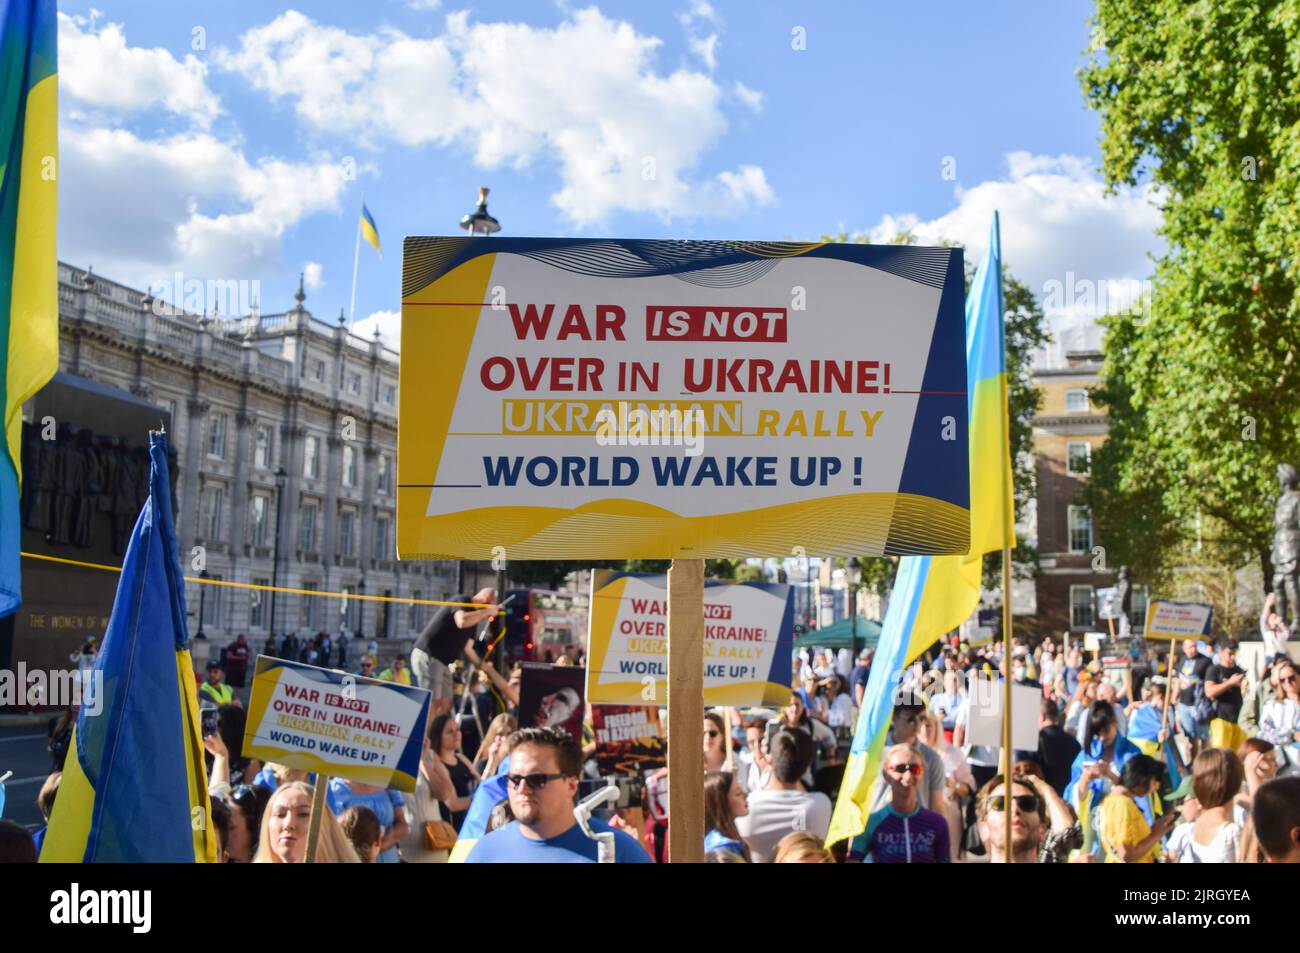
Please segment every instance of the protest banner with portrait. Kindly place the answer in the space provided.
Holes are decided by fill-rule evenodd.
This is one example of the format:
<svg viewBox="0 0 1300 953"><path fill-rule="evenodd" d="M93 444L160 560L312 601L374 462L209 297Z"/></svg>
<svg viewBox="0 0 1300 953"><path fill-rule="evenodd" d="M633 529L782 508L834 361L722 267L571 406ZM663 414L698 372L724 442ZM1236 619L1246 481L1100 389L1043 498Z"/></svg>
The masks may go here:
<svg viewBox="0 0 1300 953"><path fill-rule="evenodd" d="M563 727L581 743L583 739L583 721L585 712L584 689L586 670L582 668L525 661L522 665L518 714L519 728L540 727Z"/></svg>
<svg viewBox="0 0 1300 953"><path fill-rule="evenodd" d="M592 707L598 769L602 776L622 775L641 777L646 771L666 766L667 748L666 733L660 719L660 710L657 706L599 704Z"/></svg>
<svg viewBox="0 0 1300 953"><path fill-rule="evenodd" d="M321 774L414 792L431 696L427 690L260 655L256 664L243 743L243 755Z"/></svg>
<svg viewBox="0 0 1300 953"><path fill-rule="evenodd" d="M969 475L962 253L960 249L832 243L408 237L404 246L398 472L398 550L402 559L599 559L735 557L800 550L811 555L960 554L969 549Z"/></svg>
<svg viewBox="0 0 1300 953"><path fill-rule="evenodd" d="M706 705L785 705L790 697L790 661L793 648L793 611L791 586L780 584L731 584L709 581L704 587L704 700ZM662 703L667 697L667 577L597 570L593 572L589 630L587 698L594 703L636 704Z"/></svg>

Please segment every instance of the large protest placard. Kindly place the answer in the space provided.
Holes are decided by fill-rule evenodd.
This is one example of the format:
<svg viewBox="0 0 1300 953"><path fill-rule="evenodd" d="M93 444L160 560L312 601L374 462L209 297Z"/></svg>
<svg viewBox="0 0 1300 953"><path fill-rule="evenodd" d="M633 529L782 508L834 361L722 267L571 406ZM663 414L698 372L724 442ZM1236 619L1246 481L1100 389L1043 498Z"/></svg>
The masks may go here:
<svg viewBox="0 0 1300 953"><path fill-rule="evenodd" d="M399 446L398 549L402 559L699 558L802 552L813 555L956 554L969 549L969 482L962 255L959 249L824 243L466 238L406 238L404 254Z"/></svg>
<svg viewBox="0 0 1300 953"><path fill-rule="evenodd" d="M586 674L583 668L525 661L522 665L518 714L519 728L538 727L563 727L579 742L583 742L583 721L585 713L584 688Z"/></svg>
<svg viewBox="0 0 1300 953"><path fill-rule="evenodd" d="M1211 635L1212 615L1213 609L1211 605L1165 600L1153 600L1148 603L1144 634L1146 638L1162 638L1179 639L1183 638L1202 639L1207 638Z"/></svg>
<svg viewBox="0 0 1300 953"><path fill-rule="evenodd" d="M243 744L243 755L313 772L414 792L431 696L427 690L259 655L256 665Z"/></svg>
<svg viewBox="0 0 1300 953"><path fill-rule="evenodd" d="M595 738L598 769L602 776L624 775L640 777L648 770L666 766L667 746L666 732L660 720L660 709L654 706L601 704L592 706L592 721Z"/></svg>
<svg viewBox="0 0 1300 953"><path fill-rule="evenodd" d="M791 689L791 655L793 648L793 611L791 587L787 585L707 583L704 590L704 700L706 705L786 705L789 701ZM589 635L587 699L593 703L642 705L667 699L667 577L662 575L636 575L597 570L593 574Z"/></svg>

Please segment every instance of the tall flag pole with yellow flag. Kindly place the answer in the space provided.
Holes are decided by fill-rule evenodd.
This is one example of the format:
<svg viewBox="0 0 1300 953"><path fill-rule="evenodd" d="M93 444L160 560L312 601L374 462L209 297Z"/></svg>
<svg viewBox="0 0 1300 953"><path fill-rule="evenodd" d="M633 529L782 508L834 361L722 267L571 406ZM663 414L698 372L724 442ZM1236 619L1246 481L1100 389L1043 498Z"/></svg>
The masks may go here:
<svg viewBox="0 0 1300 953"><path fill-rule="evenodd" d="M355 318L355 298L359 258L359 249L362 238L375 248L382 259L382 250L376 224L363 200L360 213L354 255L354 270L352 282L351 303L349 313L349 325Z"/></svg>
<svg viewBox="0 0 1300 953"><path fill-rule="evenodd" d="M0 0L0 134L3 138L3 184L0 193L0 367L0 404L4 417L4 445L0 455L0 618L14 613L21 602L19 506L20 502L22 407L58 370L57 252L56 247L57 175L57 9L55 0Z"/></svg>
<svg viewBox="0 0 1300 953"><path fill-rule="evenodd" d="M128 544L109 625L92 669L82 675L80 704L56 801L40 855L41 862L216 862L217 842L210 814L196 684L189 648L184 586L173 523L165 434L150 434L150 491Z"/></svg>
<svg viewBox="0 0 1300 953"><path fill-rule="evenodd" d="M827 840L828 844L856 836L865 829L874 786L880 782L881 757L891 722L898 676L930 646L969 617L979 603L984 553L1003 551L1004 651L1009 649L1010 604L1008 578L1011 548L1015 541L1009 434L1008 388L1005 353L999 219L995 211L986 254L975 275L966 302L971 538L968 555L901 557Z"/></svg>

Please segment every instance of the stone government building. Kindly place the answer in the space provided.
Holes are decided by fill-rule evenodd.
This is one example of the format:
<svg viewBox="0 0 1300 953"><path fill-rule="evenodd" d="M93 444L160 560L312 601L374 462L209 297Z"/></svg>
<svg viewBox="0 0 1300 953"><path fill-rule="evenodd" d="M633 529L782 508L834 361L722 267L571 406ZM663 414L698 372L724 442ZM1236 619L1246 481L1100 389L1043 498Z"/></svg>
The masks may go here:
<svg viewBox="0 0 1300 953"><path fill-rule="evenodd" d="M308 312L301 280L290 311L233 318L174 312L143 293L66 264L59 263L60 369L131 393L168 412L179 463L177 539L187 575L197 575L188 563L193 546L205 547L207 573L214 579L271 585L276 532L277 470L283 468L278 585L291 588L423 599L448 599L455 583L453 562L397 562L395 547L398 354L381 343L351 334L341 314L333 325ZM279 593L272 621L270 593L190 583L186 595L193 635L200 631L220 645L243 631L258 651L272 630L303 635L323 631L379 638L411 639L432 608Z"/></svg>

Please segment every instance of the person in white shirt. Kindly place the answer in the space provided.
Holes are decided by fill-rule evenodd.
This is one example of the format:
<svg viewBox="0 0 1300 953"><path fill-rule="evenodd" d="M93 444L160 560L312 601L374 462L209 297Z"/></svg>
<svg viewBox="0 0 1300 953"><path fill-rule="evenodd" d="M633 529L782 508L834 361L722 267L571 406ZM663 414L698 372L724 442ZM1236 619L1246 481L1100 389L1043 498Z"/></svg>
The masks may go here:
<svg viewBox="0 0 1300 953"><path fill-rule="evenodd" d="M1293 766L1300 766L1300 673L1292 662L1288 659L1274 664L1274 674L1277 681L1278 693L1264 704L1260 717L1259 736L1278 747L1286 761Z"/></svg>
<svg viewBox="0 0 1300 953"><path fill-rule="evenodd" d="M1236 863L1240 852L1241 830L1233 815L1234 802L1243 783L1244 771L1241 761L1233 751L1220 748L1208 748L1196 756L1193 765L1193 790L1201 809L1194 822L1180 825L1171 835L1166 850L1171 861L1181 863Z"/></svg>
<svg viewBox="0 0 1300 953"><path fill-rule="evenodd" d="M1271 592L1267 595L1260 619L1260 632L1265 645L1265 654L1266 660L1279 655L1287 655L1286 644L1291 634L1290 629L1281 615L1274 611L1276 599L1276 594Z"/></svg>
<svg viewBox="0 0 1300 953"><path fill-rule="evenodd" d="M804 830L824 839L828 831L832 809L831 800L823 793L802 791L799 781L811 765L813 754L813 743L810 735L799 729L783 728L774 735L769 744L772 766L772 776L766 787L749 794L749 814L736 819L737 829L748 845L754 863L769 863L777 845L786 835Z"/></svg>
<svg viewBox="0 0 1300 953"><path fill-rule="evenodd" d="M833 729L846 728L853 729L853 706L844 689L844 680L836 673L823 682L826 691L827 713L827 723Z"/></svg>

